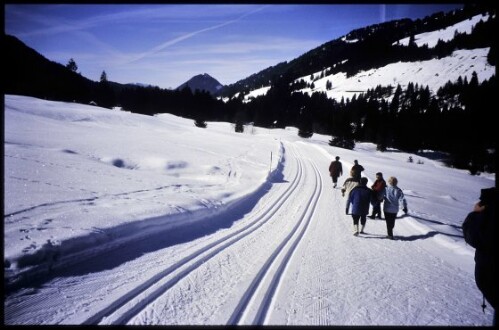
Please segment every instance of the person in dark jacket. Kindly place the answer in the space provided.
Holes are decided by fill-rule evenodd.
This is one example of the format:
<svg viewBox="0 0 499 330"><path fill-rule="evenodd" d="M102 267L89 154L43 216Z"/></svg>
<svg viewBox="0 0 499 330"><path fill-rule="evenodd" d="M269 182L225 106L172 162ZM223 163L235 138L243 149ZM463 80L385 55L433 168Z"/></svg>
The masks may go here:
<svg viewBox="0 0 499 330"><path fill-rule="evenodd" d="M354 160L354 164L351 170L353 173L353 178L359 182L361 178L361 172L364 171L364 167L358 163L358 160Z"/></svg>
<svg viewBox="0 0 499 330"><path fill-rule="evenodd" d="M335 157L335 161L331 162L330 166L329 167L330 176L332 177L333 184L333 188L336 188L337 184L337 178L343 174L342 169L342 164L339 160L340 158L341 157L337 156Z"/></svg>
<svg viewBox="0 0 499 330"><path fill-rule="evenodd" d="M370 204L371 204L373 195L371 190L367 186L368 179L365 177L361 177L359 185L352 189L348 197L346 209L346 214L348 214L350 204L352 205L352 209L351 213L353 221L354 229L354 235L359 236L359 221L360 219L361 226L360 233L364 233L366 222Z"/></svg>
<svg viewBox="0 0 499 330"><path fill-rule="evenodd" d="M494 243L497 239L497 222L495 210L497 199L496 187L481 190L480 200L474 207L473 211L467 215L462 225L463 233L466 242L475 248L475 281L478 288L482 293L484 297L494 309L494 318L493 325L496 326L496 315L498 300L498 287L499 273L497 269L497 250ZM486 307L484 302L483 307Z"/></svg>
<svg viewBox="0 0 499 330"><path fill-rule="evenodd" d="M382 219L381 206L381 201L383 200L382 196L382 192L383 190L386 186L386 182L383 177L383 173L379 172L377 173L376 174L376 179L371 188L373 192L373 206L372 215L369 217L374 220L377 215L379 219Z"/></svg>

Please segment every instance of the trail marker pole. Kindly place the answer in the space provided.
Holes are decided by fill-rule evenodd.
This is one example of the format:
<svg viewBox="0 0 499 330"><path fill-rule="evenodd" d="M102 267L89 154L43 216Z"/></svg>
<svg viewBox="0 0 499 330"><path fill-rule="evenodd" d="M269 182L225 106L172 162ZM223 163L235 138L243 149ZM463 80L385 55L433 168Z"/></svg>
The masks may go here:
<svg viewBox="0 0 499 330"><path fill-rule="evenodd" d="M272 151L270 154L270 161L269 174L271 172L272 162Z"/></svg>

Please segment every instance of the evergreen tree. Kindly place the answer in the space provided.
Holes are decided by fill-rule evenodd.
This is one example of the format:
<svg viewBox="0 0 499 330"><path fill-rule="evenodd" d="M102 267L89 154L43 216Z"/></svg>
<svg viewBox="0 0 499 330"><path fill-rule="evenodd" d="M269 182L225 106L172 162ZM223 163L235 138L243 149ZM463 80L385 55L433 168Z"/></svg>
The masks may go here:
<svg viewBox="0 0 499 330"><path fill-rule="evenodd" d="M298 135L303 138L309 138L313 136L313 120L311 111L304 106L302 106L300 110L300 115L298 127L299 128Z"/></svg>
<svg viewBox="0 0 499 330"><path fill-rule="evenodd" d="M240 121L236 121L235 126L235 132L239 133L243 133L244 131L244 126L242 122Z"/></svg>
<svg viewBox="0 0 499 330"><path fill-rule="evenodd" d="M104 83L108 82L107 75L105 71L102 71L100 78L100 82L103 83Z"/></svg>
<svg viewBox="0 0 499 330"><path fill-rule="evenodd" d="M417 48L417 45L415 41L415 35L413 34L411 34L409 38L408 46L411 48Z"/></svg>
<svg viewBox="0 0 499 330"><path fill-rule="evenodd" d="M395 115L398 113L400 104L400 98L402 93L402 89L400 85L401 84L398 84L395 92L389 107L389 110L391 115Z"/></svg>
<svg viewBox="0 0 499 330"><path fill-rule="evenodd" d="M346 137L331 137L333 138L329 141L329 145L332 146L346 149L353 150L355 146L355 144L354 139Z"/></svg>
<svg viewBox="0 0 499 330"><path fill-rule="evenodd" d="M199 119L195 119L195 126L201 128L206 128L207 126L206 120L205 122L204 120L197 118Z"/></svg>
<svg viewBox="0 0 499 330"><path fill-rule="evenodd" d="M76 63L72 57L68 62L66 66L66 68L67 68L71 71L76 73L78 69L78 67Z"/></svg>
<svg viewBox="0 0 499 330"><path fill-rule="evenodd" d="M99 105L108 108L110 108L114 106L116 102L116 97L115 93L107 79L107 75L105 71L103 71L100 77L100 81L98 85L97 92L96 100L98 104Z"/></svg>
<svg viewBox="0 0 499 330"><path fill-rule="evenodd" d="M494 42L493 45L490 47L489 52L487 55L487 60L490 65L495 66L496 66L497 60L497 50L496 45Z"/></svg>

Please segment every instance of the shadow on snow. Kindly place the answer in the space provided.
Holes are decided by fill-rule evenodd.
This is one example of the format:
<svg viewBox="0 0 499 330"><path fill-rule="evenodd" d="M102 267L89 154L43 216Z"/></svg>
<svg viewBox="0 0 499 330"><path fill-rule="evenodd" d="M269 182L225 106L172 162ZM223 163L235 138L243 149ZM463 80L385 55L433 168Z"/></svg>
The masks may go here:
<svg viewBox="0 0 499 330"><path fill-rule="evenodd" d="M152 252L176 245L192 241L230 227L252 211L262 197L268 193L275 184L289 183L284 178L283 172L285 160L285 150L281 143L280 151L281 156L275 169L269 172L267 179L256 191L218 210L202 210L198 212L189 212L171 217L165 216L138 221L139 225L132 223L125 224L105 230L98 234L94 233L92 237L78 237L64 242L58 247L47 247L32 255L22 257L18 260L18 264L24 267L18 274L4 278L4 289L7 294L22 287L37 288L53 278L62 277L79 276L115 268L130 261ZM131 238L126 237L127 233Z"/></svg>

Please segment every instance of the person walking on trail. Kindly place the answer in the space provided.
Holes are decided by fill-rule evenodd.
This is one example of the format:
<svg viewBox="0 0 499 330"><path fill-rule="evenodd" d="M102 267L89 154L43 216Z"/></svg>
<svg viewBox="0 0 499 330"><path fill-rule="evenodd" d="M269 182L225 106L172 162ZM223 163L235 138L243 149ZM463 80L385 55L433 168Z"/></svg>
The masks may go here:
<svg viewBox="0 0 499 330"><path fill-rule="evenodd" d="M372 190L367 187L368 178L362 177L359 184L350 192L347 202L346 211L348 215L350 203L352 206L351 215L352 215L354 230L354 235L357 236L359 235L359 221L360 219L361 226L360 233L364 233L364 231L367 219L367 215L369 214L369 207L373 199L373 195Z"/></svg>
<svg viewBox="0 0 499 330"><path fill-rule="evenodd" d="M359 182L360 182L361 176L361 172L364 171L364 167L358 163L358 160L354 160L354 164L352 168L350 169L353 171L353 175L355 179Z"/></svg>
<svg viewBox="0 0 499 330"><path fill-rule="evenodd" d="M336 188L337 184L337 178L343 174L342 167L342 163L339 161L340 157L336 155L335 160L336 161L332 161L329 167L330 176L332 177L333 184L333 188Z"/></svg>
<svg viewBox="0 0 499 330"><path fill-rule="evenodd" d="M370 218L374 220L377 215L379 219L382 219L381 206L381 201L383 200L382 196L382 192L383 190L386 186L386 182L383 177L383 173L379 172L377 173L376 174L376 179L372 186L371 187L373 194L373 203L372 201L373 209Z"/></svg>
<svg viewBox="0 0 499 330"><path fill-rule="evenodd" d="M497 266L497 250L494 243L497 239L497 222L495 210L497 201L496 187L481 190L480 200L474 207L473 211L468 214L462 225L464 240L470 245L476 249L474 258L475 262L475 282L478 288L482 292L484 300L481 308L486 308L485 299L491 304L494 309L493 326L497 326L497 320L496 316L498 301L498 284L499 272Z"/></svg>
<svg viewBox="0 0 499 330"><path fill-rule="evenodd" d="M359 180L356 180L353 175L353 171L351 169L350 173L350 177L345 180L341 189L342 195L344 198L346 193L347 198L348 197L352 189L358 185L359 184Z"/></svg>
<svg viewBox="0 0 499 330"><path fill-rule="evenodd" d="M397 178L392 176L388 180L388 186L384 188L382 194L384 205L383 210L385 214L385 218L388 238L394 239L393 231L395 224L395 220L399 210L399 202L402 202L403 211L406 215L408 211L407 206L407 202L403 193L401 189L397 186L398 182Z"/></svg>

